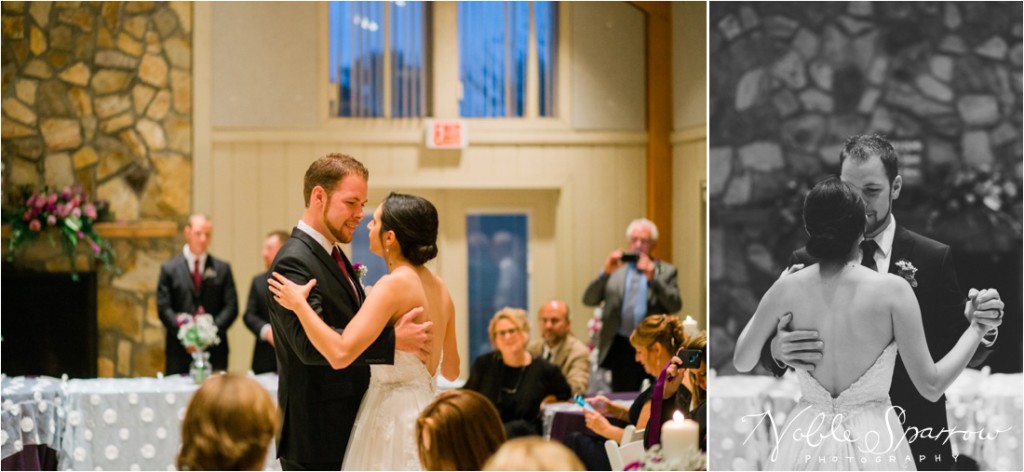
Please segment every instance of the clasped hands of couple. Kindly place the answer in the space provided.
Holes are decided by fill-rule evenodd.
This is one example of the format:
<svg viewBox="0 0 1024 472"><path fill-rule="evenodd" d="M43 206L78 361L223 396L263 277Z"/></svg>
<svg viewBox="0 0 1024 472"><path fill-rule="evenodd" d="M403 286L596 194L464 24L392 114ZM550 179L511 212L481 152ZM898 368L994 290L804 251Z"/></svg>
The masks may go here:
<svg viewBox="0 0 1024 472"><path fill-rule="evenodd" d="M412 309L400 317L393 327L395 335L395 350L412 353L425 364L429 359L433 338L432 334L433 322L429 320L421 323L415 320L425 311L421 305ZM278 272L272 272L272 278L268 280L270 290L276 300L281 306L295 314L306 300L317 282L315 278L309 280L305 285L299 285Z"/></svg>
<svg viewBox="0 0 1024 472"><path fill-rule="evenodd" d="M776 335L771 342L771 354L774 360L787 366L806 371L814 371L816 362L822 360L824 343L820 338L817 331L807 330L792 330L790 326L793 317L792 313L787 313L778 320ZM971 288L965 303L964 315L968 322L975 322L987 328L986 333L998 328L1002 322L1004 305L996 289L979 290ZM796 264L784 270L778 279L781 279L804 268L805 264Z"/></svg>

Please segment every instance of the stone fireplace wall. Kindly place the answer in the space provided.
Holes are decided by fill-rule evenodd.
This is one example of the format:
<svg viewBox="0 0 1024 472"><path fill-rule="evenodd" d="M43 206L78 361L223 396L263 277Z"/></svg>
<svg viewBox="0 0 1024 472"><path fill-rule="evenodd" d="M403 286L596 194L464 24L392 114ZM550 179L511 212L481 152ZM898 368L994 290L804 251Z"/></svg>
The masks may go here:
<svg viewBox="0 0 1024 472"><path fill-rule="evenodd" d="M192 4L183 2L2 2L2 147L4 204L9 204L21 186L57 188L79 184L95 198L109 201L113 222L99 231L113 243L122 273L117 276L98 267L98 373L103 377L152 375L163 369L164 330L156 314L155 289L160 265L182 247L178 229L192 209ZM35 242L17 253L15 264L39 270L64 271L70 267L60 251L44 242ZM79 255L80 269L90 261L83 255Z"/></svg>
<svg viewBox="0 0 1024 472"><path fill-rule="evenodd" d="M715 346L711 365L723 373L732 373L732 346L766 290L777 279L791 252L805 243L801 210L804 195L821 177L838 172L839 153L847 136L874 133L918 144L914 153L903 153L905 187L893 210L900 224L957 247L954 235L933 233L926 223L934 212L943 209L935 195L948 181L945 176L968 169L994 171L1019 185L1021 178L1022 28L1020 3L972 2L718 2L709 6L709 199L710 203L709 258L711 344ZM1003 228L984 232L998 235L1003 245L979 238L981 250L994 252L993 246L1020 247L1019 231ZM1003 213L1020 215L1020 193L1015 207ZM972 226L955 221L958 229Z"/></svg>

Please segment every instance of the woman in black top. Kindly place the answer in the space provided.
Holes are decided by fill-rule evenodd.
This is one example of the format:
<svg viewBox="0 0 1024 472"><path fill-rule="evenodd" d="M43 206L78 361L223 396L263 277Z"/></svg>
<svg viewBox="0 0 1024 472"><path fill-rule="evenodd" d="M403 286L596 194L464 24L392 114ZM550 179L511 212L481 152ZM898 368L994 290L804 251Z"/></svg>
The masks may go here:
<svg viewBox="0 0 1024 472"><path fill-rule="evenodd" d="M510 438L520 436L541 434L541 404L553 401L570 399L571 390L564 376L558 367L542 359L534 359L526 350L529 331L526 312L520 309L506 308L496 313L489 324L489 334L496 351L482 355L475 360L465 388L485 395L497 408Z"/></svg>

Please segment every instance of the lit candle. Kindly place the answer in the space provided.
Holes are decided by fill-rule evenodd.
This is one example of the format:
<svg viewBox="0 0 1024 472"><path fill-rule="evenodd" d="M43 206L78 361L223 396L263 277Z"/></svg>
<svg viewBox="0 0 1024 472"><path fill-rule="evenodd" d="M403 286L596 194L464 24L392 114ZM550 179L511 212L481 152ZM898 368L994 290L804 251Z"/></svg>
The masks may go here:
<svg viewBox="0 0 1024 472"><path fill-rule="evenodd" d="M666 460L680 460L686 457L688 451L698 449L699 445L699 424L695 421L685 418L681 412L677 410L673 415L673 419L665 423L662 428L661 436L661 440L664 456Z"/></svg>
<svg viewBox="0 0 1024 472"><path fill-rule="evenodd" d="M687 337L692 337L698 335L698 326L697 322L688 315L683 322L684 332Z"/></svg>

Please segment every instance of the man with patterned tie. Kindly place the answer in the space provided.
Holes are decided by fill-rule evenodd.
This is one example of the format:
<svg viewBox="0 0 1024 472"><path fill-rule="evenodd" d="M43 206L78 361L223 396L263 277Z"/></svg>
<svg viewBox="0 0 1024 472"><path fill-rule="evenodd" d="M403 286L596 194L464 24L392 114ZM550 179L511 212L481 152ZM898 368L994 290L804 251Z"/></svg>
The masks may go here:
<svg viewBox="0 0 1024 472"><path fill-rule="evenodd" d="M185 243L182 252L161 266L157 289L157 307L160 319L166 329L165 344L165 370L168 375L187 373L191 362L191 355L182 345L177 336L179 326L195 315L204 313L213 316L221 343L208 349L214 370L226 370L229 350L227 331L238 315L237 294L230 265L225 261L215 258L207 253L212 236L212 222L207 216L200 214L190 216L184 230Z"/></svg>
<svg viewBox="0 0 1024 472"><path fill-rule="evenodd" d="M898 173L898 155L890 142L878 136L852 136L846 143L840 154L840 179L859 188L867 206L867 222L858 260L865 266L877 271L900 275L910 283L919 302L928 347L934 359L939 360L950 350L974 317L991 328L968 366L979 366L991 352L1002 320L1002 310L976 310L972 308L1000 298L996 290L988 290L974 303L969 302L959 287L949 246L927 238L898 225L892 213L892 202L898 198L903 185L902 178ZM956 465L945 429L948 425L944 398L932 403L921 395L911 381L902 360L898 356L890 389L891 403L905 411L904 429L918 470L951 470ZM775 336L764 345L761 363L779 377L789 367L813 371L815 362L821 358L823 343L813 332L793 329L788 325L793 315L784 315ZM816 262L802 247L791 255L790 267L782 276Z"/></svg>
<svg viewBox="0 0 1024 472"><path fill-rule="evenodd" d="M647 315L676 313L683 307L677 281L677 269L669 263L652 258L651 253L657 244L658 232L656 225L648 219L637 219L628 224L627 231L628 252L618 249L609 254L600 273L588 286L583 297L583 303L589 306L596 306L603 301L602 322L597 344L599 366L612 371L612 391L639 391L642 382L646 375L641 364L635 361L636 351L629 342L629 336Z"/></svg>
<svg viewBox="0 0 1024 472"><path fill-rule="evenodd" d="M283 470L340 470L361 401L369 386L371 364L393 364L396 349L414 353L422 358L429 351L430 323L418 324L412 320L423 310L417 308L404 315L393 327L387 327L353 364L336 371L313 345L296 316L276 302L267 291L279 376L278 405L282 413L282 426L277 445L277 452ZM351 265L338 245L351 243L354 231L362 220L367 199L369 171L358 160L342 154L329 154L314 161L306 171L303 188L305 209L290 237L279 250L269 270L283 275L297 284L306 284L311 278L317 281L306 300L328 325L341 333L356 314L365 298L362 287L355 278Z"/></svg>

